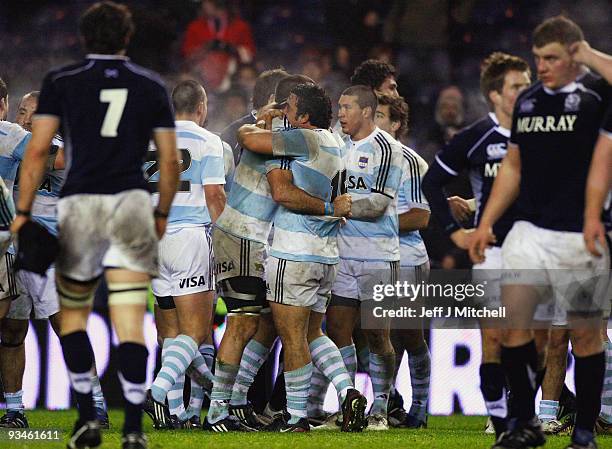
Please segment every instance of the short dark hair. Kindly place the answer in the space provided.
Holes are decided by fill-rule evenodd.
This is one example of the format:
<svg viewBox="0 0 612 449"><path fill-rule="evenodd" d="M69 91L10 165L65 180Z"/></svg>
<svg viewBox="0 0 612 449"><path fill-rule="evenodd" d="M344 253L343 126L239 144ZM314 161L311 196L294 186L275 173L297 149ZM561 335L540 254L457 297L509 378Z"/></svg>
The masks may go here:
<svg viewBox="0 0 612 449"><path fill-rule="evenodd" d="M259 109L267 104L270 96L274 93L278 82L289 75L283 68L276 68L278 69L267 70L261 73L257 78L254 87L252 100L254 109Z"/></svg>
<svg viewBox="0 0 612 449"><path fill-rule="evenodd" d="M300 84L315 84L314 80L307 76L299 74L290 75L280 80L276 87L275 94L275 100L277 104L281 104L285 102L289 96L293 88Z"/></svg>
<svg viewBox="0 0 612 449"><path fill-rule="evenodd" d="M365 85L369 86L373 89L378 89L383 84L385 80L391 76L395 77L396 72L394 66L385 62L372 59L370 59L363 62L355 69L353 74L350 79L351 85Z"/></svg>
<svg viewBox="0 0 612 449"><path fill-rule="evenodd" d="M371 87L367 85L355 85L349 87L343 91L341 95L352 96L357 96L357 103L361 109L365 109L367 107L371 108L372 115L372 119L374 119L375 114L378 103L377 97Z"/></svg>
<svg viewBox="0 0 612 449"><path fill-rule="evenodd" d="M296 95L297 99L297 117L308 113L310 124L322 129L327 129L331 126L332 113L331 100L322 87L312 83L302 83L292 88L290 93Z"/></svg>
<svg viewBox="0 0 612 449"><path fill-rule="evenodd" d="M380 95L377 97L378 101L378 105L388 105L389 107L390 121L400 123L400 126L396 132L397 136L399 137L405 134L408 130L409 112L409 106L403 97L398 97L386 95Z"/></svg>
<svg viewBox="0 0 612 449"><path fill-rule="evenodd" d="M558 15L547 19L538 25L533 32L533 44L536 48L540 48L548 44L557 42L563 45L569 45L576 42L584 40L584 36L580 27L574 22L568 18L562 15Z"/></svg>
<svg viewBox="0 0 612 449"><path fill-rule="evenodd" d="M79 23L79 29L84 41L87 52L101 54L115 54L126 48L129 41L134 31L134 25L131 13L127 6L115 3L111 1L103 1L94 4L85 11L80 18Z"/></svg>
<svg viewBox="0 0 612 449"><path fill-rule="evenodd" d="M6 84L2 78L0 78L0 100L3 99L5 99L8 95L8 89Z"/></svg>
<svg viewBox="0 0 612 449"><path fill-rule="evenodd" d="M185 80L176 85L172 92L172 102L174 107L175 113L194 113L197 111L198 105L206 99L206 94L201 84L194 80Z"/></svg>
<svg viewBox="0 0 612 449"><path fill-rule="evenodd" d="M488 95L492 91L501 92L503 87L506 74L510 71L528 72L530 75L530 68L528 63L522 58L502 52L494 52L487 57L481 64L480 81L480 89L488 104L492 105Z"/></svg>

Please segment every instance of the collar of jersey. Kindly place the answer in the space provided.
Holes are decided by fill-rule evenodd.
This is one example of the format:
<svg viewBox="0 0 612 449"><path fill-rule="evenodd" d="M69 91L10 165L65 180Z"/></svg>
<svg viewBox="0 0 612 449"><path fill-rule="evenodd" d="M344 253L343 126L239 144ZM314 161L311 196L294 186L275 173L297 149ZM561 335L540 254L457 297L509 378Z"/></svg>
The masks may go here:
<svg viewBox="0 0 612 449"><path fill-rule="evenodd" d="M121 60L128 61L129 57L123 55L119 55L97 54L87 54L85 59L91 59L112 60Z"/></svg>
<svg viewBox="0 0 612 449"><path fill-rule="evenodd" d="M201 129L201 127L194 122L190 120L175 120L175 124L177 128L179 125L183 127L187 127L197 129Z"/></svg>
<svg viewBox="0 0 612 449"><path fill-rule="evenodd" d="M505 137L509 138L511 134L510 130L501 126L500 125L495 113L493 112L489 112L488 115L495 124L496 126L495 128L497 132L498 132Z"/></svg>
<svg viewBox="0 0 612 449"><path fill-rule="evenodd" d="M364 138L359 140L356 142L353 141L351 137L349 137L349 141L355 149L356 148L357 148L373 139L373 138L377 133L381 131L378 127L375 127L374 131L369 135Z"/></svg>

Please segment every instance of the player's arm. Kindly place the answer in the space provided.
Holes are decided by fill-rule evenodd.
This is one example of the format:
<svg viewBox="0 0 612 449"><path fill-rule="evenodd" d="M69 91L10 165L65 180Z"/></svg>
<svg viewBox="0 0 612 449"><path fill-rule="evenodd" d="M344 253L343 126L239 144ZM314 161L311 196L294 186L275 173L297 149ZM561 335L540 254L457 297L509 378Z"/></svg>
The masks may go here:
<svg viewBox="0 0 612 449"><path fill-rule="evenodd" d="M600 74L608 83L612 84L612 56L592 48L588 43L589 42L583 40L570 45L569 50L574 61L585 64Z"/></svg>
<svg viewBox="0 0 612 449"><path fill-rule="evenodd" d="M463 249L467 249L469 232L461 227L454 218L449 201L445 196L444 187L459 173L446 166L446 168L437 156L436 159L425 175L422 185L423 191L428 200L432 212L443 229L449 236L455 245Z"/></svg>
<svg viewBox="0 0 612 449"><path fill-rule="evenodd" d="M50 165L49 169L56 170L61 170L65 169L65 152L63 147L60 147L56 153L53 159L49 161Z"/></svg>
<svg viewBox="0 0 612 449"><path fill-rule="evenodd" d="M602 248L606 248L605 237L605 228L601 219L601 215L605 200L610 191L612 180L612 135L602 132L597 140L592 159L586 187L583 235L586 246L590 253L601 258L601 254L596 246L597 242Z"/></svg>
<svg viewBox="0 0 612 449"><path fill-rule="evenodd" d="M513 144L509 144L507 153L503 160L493 185L492 190L477 228L472 237L469 247L470 256L474 263L481 263L484 259L484 249L496 240L492 232L492 227L508 208L509 208L519 195L521 176L521 163L519 147Z"/></svg>
<svg viewBox="0 0 612 449"><path fill-rule="evenodd" d="M430 210L414 207L408 211L398 215L399 227L399 232L409 232L413 231L426 229L429 223L430 215Z"/></svg>
<svg viewBox="0 0 612 449"><path fill-rule="evenodd" d="M35 117L32 124L32 135L25 152L20 171L20 192L17 207L17 216L11 227L11 231L16 233L28 218L37 191L47 167L47 163L51 142L59 127L60 122L59 117L47 115L39 117ZM19 215L21 211L24 215Z"/></svg>
<svg viewBox="0 0 612 449"><path fill-rule="evenodd" d="M246 124L240 127L238 131L238 141L241 146L253 152L270 155L273 155L272 142L272 131L260 128L255 125Z"/></svg>
<svg viewBox="0 0 612 449"><path fill-rule="evenodd" d="M176 145L176 135L174 130L166 129L160 129L153 132L153 139L158 152L160 174L158 183L159 193L159 200L157 208L156 221L158 236L161 238L165 230L166 218L169 213L172 202L178 186L179 176L179 172L178 153Z"/></svg>
<svg viewBox="0 0 612 449"><path fill-rule="evenodd" d="M205 184L204 187L205 196L206 200L206 204L209 211L212 223L215 223L223 211L225 207L226 201L226 197L224 188L224 184Z"/></svg>
<svg viewBox="0 0 612 449"><path fill-rule="evenodd" d="M285 167L269 167L267 178L271 188L273 200L294 212L307 215L326 215L338 217L350 217L352 198L347 194L341 195L335 198L334 203L327 203L320 199L312 196L295 186L293 182L293 178L291 170ZM281 164L286 163L281 160Z"/></svg>
<svg viewBox="0 0 612 449"><path fill-rule="evenodd" d="M399 232L410 232L424 229L428 227L430 216L430 207L423 193L422 186L424 175L428 170L428 164L416 154L408 157L404 157L404 164L401 184L400 188L407 202L407 209L402 205L402 213L398 214Z"/></svg>

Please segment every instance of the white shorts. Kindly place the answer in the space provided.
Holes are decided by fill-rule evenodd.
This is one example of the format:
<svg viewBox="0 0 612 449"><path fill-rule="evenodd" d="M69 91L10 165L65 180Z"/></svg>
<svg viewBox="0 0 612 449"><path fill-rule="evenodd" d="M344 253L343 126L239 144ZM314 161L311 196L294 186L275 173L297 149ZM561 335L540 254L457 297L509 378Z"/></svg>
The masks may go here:
<svg viewBox="0 0 612 449"><path fill-rule="evenodd" d="M258 242L242 238L226 232L219 228L214 228L213 233L213 245L215 249L216 277L218 281L231 278L244 276L265 279L265 264L267 256L267 248L265 244Z"/></svg>
<svg viewBox="0 0 612 449"><path fill-rule="evenodd" d="M561 310L573 312L584 312L609 311L610 301L610 255L609 248L604 249L604 257L598 258L591 255L585 247L582 233L554 231L538 227L526 221L517 221L507 236L503 245L503 274L502 285L528 285L536 287L542 301L555 304L556 315ZM557 316L558 321L562 317Z"/></svg>
<svg viewBox="0 0 612 449"><path fill-rule="evenodd" d="M503 252L501 247L496 246L485 249L485 259L482 263L473 265L472 272L472 280L474 284L484 284L484 289L485 295L476 301L479 306L485 306L492 309L498 308L502 305L501 296L501 287L503 268ZM534 315L534 320L539 321L545 321L549 320L554 316L553 325L564 325L565 314L551 310L551 304L539 304L536 308Z"/></svg>
<svg viewBox="0 0 612 449"><path fill-rule="evenodd" d="M151 287L155 296L162 297L170 296L174 297L214 290L215 286L214 266L212 242L208 227L202 227L169 228L159 243L159 276L153 279Z"/></svg>
<svg viewBox="0 0 612 449"><path fill-rule="evenodd" d="M55 267L51 266L47 271L45 276L41 276L35 273L22 270L17 273L17 278L22 291L19 297L11 303L7 318L18 320L27 320L31 318L38 319L46 319L59 312L60 308L58 297L55 286Z"/></svg>
<svg viewBox="0 0 612 449"><path fill-rule="evenodd" d="M422 264L414 266L404 265L400 265L399 269L400 271L399 278L400 282L407 282L410 284L418 284L422 282L426 283L429 277L430 271L430 265L429 261Z"/></svg>
<svg viewBox="0 0 612 449"><path fill-rule="evenodd" d="M106 268L121 268L137 272L148 273L153 276L157 275L158 266L157 259L157 238L149 193L138 188L111 195L97 194L76 194L58 200L59 254L56 264L57 272L66 277L79 281L89 281L100 276Z"/></svg>
<svg viewBox="0 0 612 449"><path fill-rule="evenodd" d="M338 266L312 262L299 262L282 259L270 256L266 263L266 271L268 278L266 284L268 301L289 305L310 308L313 312L325 313L330 299L331 288L336 276Z"/></svg>
<svg viewBox="0 0 612 449"><path fill-rule="evenodd" d="M338 274L332 288L332 292L334 296L360 301L372 300L374 296L374 285L396 284L399 276L399 269L400 261L395 261L387 262L361 261L345 259L341 258L338 268Z"/></svg>

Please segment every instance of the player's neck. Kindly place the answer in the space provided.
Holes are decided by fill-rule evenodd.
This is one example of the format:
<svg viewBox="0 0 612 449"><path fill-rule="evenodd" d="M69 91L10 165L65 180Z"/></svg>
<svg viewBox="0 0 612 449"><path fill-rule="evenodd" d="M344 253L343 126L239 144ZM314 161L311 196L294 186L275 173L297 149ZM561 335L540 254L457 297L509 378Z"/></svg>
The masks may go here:
<svg viewBox="0 0 612 449"><path fill-rule="evenodd" d="M196 114L176 113L175 116L175 120L178 121L189 121L193 122L200 127L199 122L200 124L199 118Z"/></svg>
<svg viewBox="0 0 612 449"><path fill-rule="evenodd" d="M503 112L504 111L500 108L494 108L493 114L494 113L497 119L499 126L506 129L511 129L512 123L512 117L509 115Z"/></svg>
<svg viewBox="0 0 612 449"><path fill-rule="evenodd" d="M354 141L358 141L363 139L367 137L375 131L376 125L372 122L366 122L357 132L357 133L351 136L351 140Z"/></svg>

